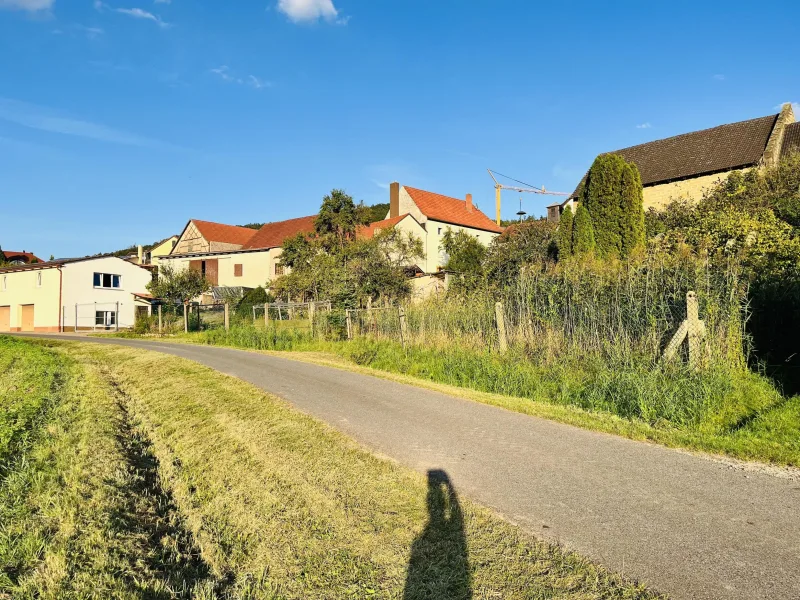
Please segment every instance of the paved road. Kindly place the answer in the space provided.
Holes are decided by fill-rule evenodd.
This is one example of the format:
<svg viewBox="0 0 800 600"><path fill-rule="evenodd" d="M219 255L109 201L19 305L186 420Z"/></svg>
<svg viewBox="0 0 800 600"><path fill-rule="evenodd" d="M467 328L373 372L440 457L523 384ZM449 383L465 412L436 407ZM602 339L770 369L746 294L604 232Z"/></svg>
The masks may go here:
<svg viewBox="0 0 800 600"><path fill-rule="evenodd" d="M800 599L800 481L732 469L725 465L688 454L604 434L595 433L418 388L333 368L230 349L116 339L84 338L89 341L139 347L188 358L244 380L288 400L298 408L325 421L372 448L416 469L440 468L447 471L459 490L538 536L558 542L678 599Z"/></svg>

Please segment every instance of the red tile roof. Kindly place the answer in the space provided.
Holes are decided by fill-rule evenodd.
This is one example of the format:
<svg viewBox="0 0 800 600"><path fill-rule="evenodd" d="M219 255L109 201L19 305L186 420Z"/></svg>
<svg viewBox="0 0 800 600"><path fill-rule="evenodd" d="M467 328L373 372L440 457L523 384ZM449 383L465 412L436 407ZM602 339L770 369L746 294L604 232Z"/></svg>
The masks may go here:
<svg viewBox="0 0 800 600"><path fill-rule="evenodd" d="M493 232L500 233L504 230L477 208L473 207L472 211L467 210L466 201L414 188L403 186L422 213L429 218L435 220L456 225Z"/></svg>
<svg viewBox="0 0 800 600"><path fill-rule="evenodd" d="M313 233L316 215L303 217L273 223L268 223L262 226L250 240L244 245L242 249L262 249L280 247L285 239L292 237L300 233Z"/></svg>
<svg viewBox="0 0 800 600"><path fill-rule="evenodd" d="M378 232L392 227L409 215L407 213L395 217L371 223L360 228L357 233L358 237L367 238L373 238Z"/></svg>
<svg viewBox="0 0 800 600"><path fill-rule="evenodd" d="M256 230L248 228L192 219L192 222L204 238L209 242L214 242L231 244L243 246L256 234Z"/></svg>
<svg viewBox="0 0 800 600"><path fill-rule="evenodd" d="M21 260L28 264L35 262L39 263L44 262L30 252L6 251L2 251L7 261L17 260Z"/></svg>

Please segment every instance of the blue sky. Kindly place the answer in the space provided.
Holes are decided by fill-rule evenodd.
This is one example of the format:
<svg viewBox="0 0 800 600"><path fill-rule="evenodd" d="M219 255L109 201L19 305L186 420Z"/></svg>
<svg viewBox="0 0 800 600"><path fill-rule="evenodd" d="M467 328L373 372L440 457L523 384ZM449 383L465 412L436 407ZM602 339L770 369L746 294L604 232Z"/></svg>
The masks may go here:
<svg viewBox="0 0 800 600"><path fill-rule="evenodd" d="M153 241L179 231L190 217L236 224L278 220L314 213L326 191L339 186L366 203L387 201L390 180L458 197L470 191L483 211L493 214L493 188L486 167L548 189L570 191L597 153L701 128L775 113L780 102L800 102L800 2L734 2L606 3L439 0L158 0L0 0L0 245L6 249L34 251L43 258L82 255ZM551 198L526 194L522 204L529 213L541 214ZM505 192L503 212L509 218L519 209L519 195Z"/></svg>

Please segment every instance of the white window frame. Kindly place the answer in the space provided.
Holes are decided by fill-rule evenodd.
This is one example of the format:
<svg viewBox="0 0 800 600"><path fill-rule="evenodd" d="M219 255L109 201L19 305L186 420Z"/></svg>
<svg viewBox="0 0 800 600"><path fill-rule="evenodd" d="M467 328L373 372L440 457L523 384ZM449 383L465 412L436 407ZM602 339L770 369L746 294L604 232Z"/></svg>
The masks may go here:
<svg viewBox="0 0 800 600"><path fill-rule="evenodd" d="M95 327L104 327L106 328L115 327L117 320L117 315L116 311L112 311L96 310L95 313ZM102 322L98 323L98 315L102 315L101 320Z"/></svg>
<svg viewBox="0 0 800 600"><path fill-rule="evenodd" d="M123 289L123 276L119 274L106 273L98 272L93 272L93 285L94 289L115 290L119 291ZM104 279L107 276L111 278L111 285L109 286L102 285L104 280ZM101 285L95 285L94 282L95 277L99 275L100 277L100 281ZM113 286L114 278L117 278L119 285L117 286Z"/></svg>

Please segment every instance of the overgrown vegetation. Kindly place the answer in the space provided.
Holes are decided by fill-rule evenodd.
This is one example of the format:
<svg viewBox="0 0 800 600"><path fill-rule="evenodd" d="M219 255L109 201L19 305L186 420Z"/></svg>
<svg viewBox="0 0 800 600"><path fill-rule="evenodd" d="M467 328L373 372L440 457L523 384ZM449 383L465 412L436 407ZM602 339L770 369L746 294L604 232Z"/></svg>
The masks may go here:
<svg viewBox="0 0 800 600"><path fill-rule="evenodd" d="M384 301L405 299L410 295L411 287L406 276L406 266L414 262L422 253L422 243L393 228L382 231L371 237L361 234L371 218L369 209L361 204L355 204L352 198L340 190L333 190L324 200L315 223L315 233L310 236L301 234L284 241L280 262L292 270L271 283L271 291L278 297L304 301L313 299L330 300L342 307L354 307Z"/></svg>
<svg viewBox="0 0 800 600"><path fill-rule="evenodd" d="M578 600L598 598L655 598L654 594L555 546L536 541L469 500L459 498L443 473L426 478L393 462L375 457L351 440L243 382L182 359L118 347L83 344L49 344L0 338L0 364L20 382L34 386L46 371L53 375L35 394L51 396L50 409L40 426L31 426L30 442L10 473L0 481L0 596L27 598L179 598L244 600L368 598L462 598L471 593L504 598L555 597ZM452 516L446 521L434 519L439 510Z"/></svg>
<svg viewBox="0 0 800 600"><path fill-rule="evenodd" d="M800 403L790 377L777 376L792 371L800 325L800 241L792 216L800 213L800 161L795 157L772 169L733 175L698 203L676 202L664 211L646 215L647 246L639 247L643 221L639 216L623 227L618 219L613 250L601 257L592 252L592 232L583 235L581 222L594 220L585 204L580 204L573 226L571 254L566 252L563 232L545 221L527 221L510 227L487 248L478 247L474 239L452 233L444 237L450 264L459 266L446 296L406 306L405 351L400 344L400 325L396 309L352 314L355 342L340 343L346 332L344 313L318 316L315 328L297 332L241 326L229 333L209 331L198 341L274 350L326 350L361 364L491 393L520 397L626 419L638 435L673 444L725 452L736 456L800 465ZM696 291L707 336L697 368L689 367L685 349L672 361L662 359L664 347L686 317L686 292ZM642 192L638 176L628 163L609 158L611 176L595 176L594 188L610 181L606 199L616 198L612 206L623 206L623 197L638 206ZM502 302L509 349L500 353L494 309L497 301ZM777 387L764 374L775 377Z"/></svg>

